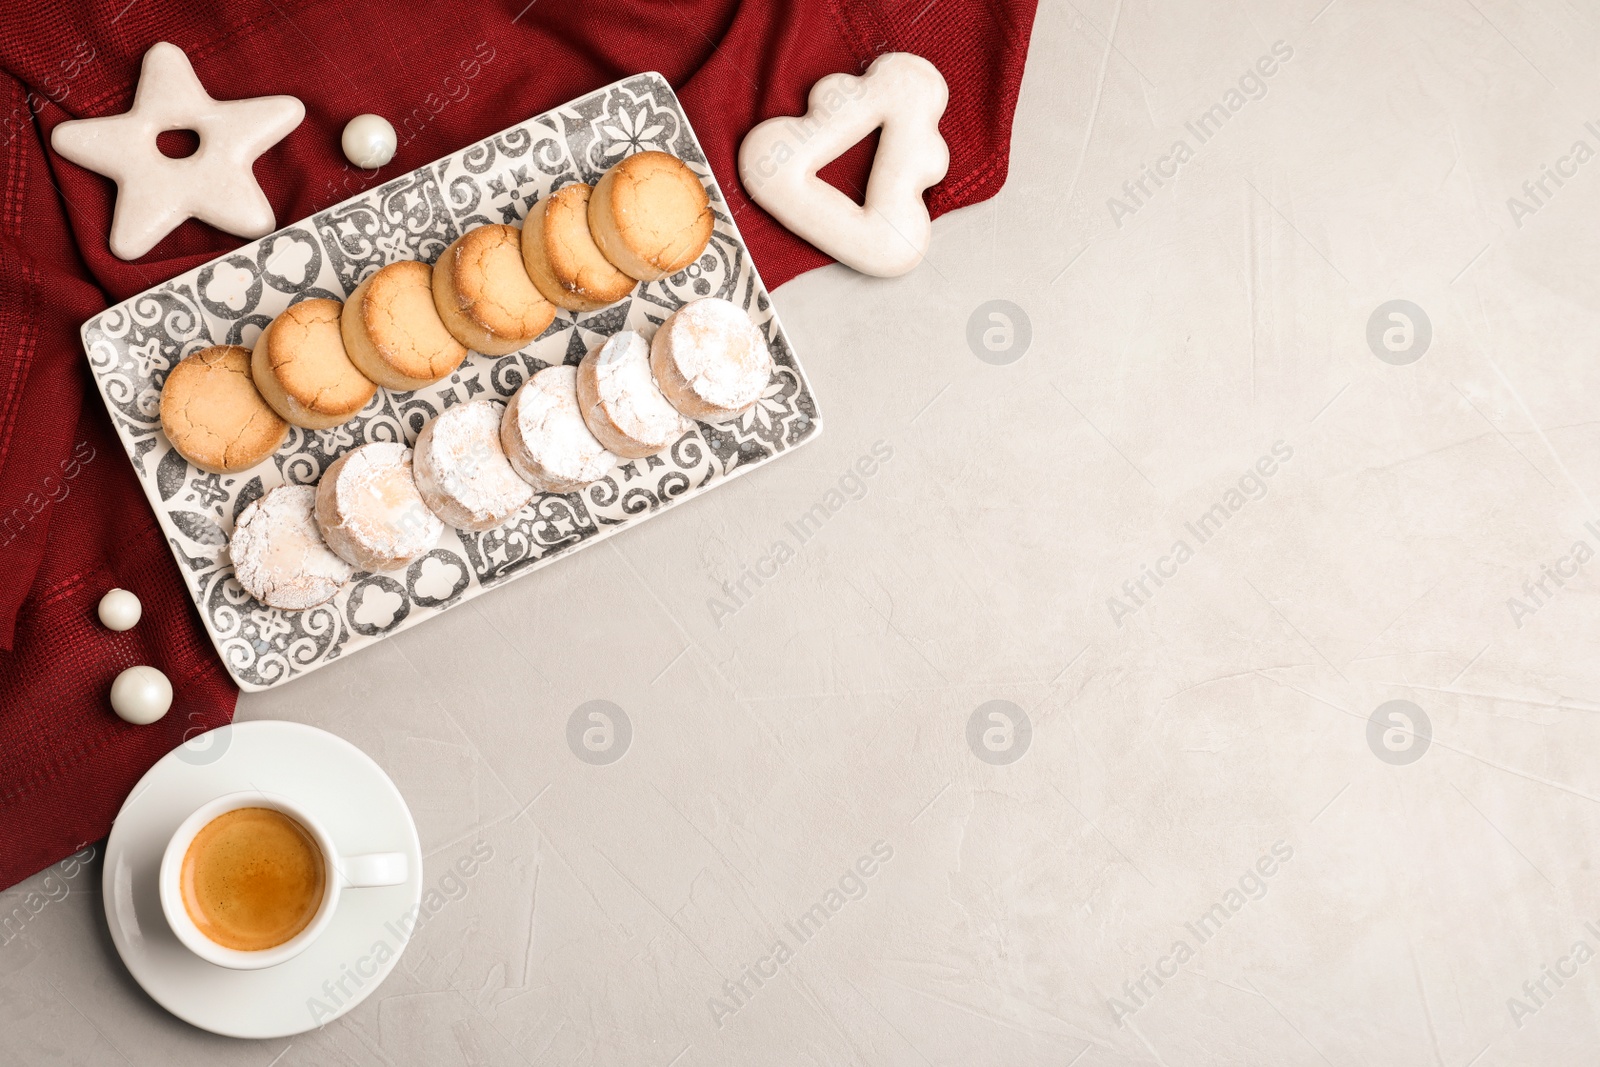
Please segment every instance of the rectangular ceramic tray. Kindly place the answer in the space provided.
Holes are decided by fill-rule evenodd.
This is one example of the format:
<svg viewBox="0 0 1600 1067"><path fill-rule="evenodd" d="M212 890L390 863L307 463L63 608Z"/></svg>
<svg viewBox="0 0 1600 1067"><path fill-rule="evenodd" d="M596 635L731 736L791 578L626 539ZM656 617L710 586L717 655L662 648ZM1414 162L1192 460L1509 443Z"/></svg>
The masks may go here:
<svg viewBox="0 0 1600 1067"><path fill-rule="evenodd" d="M289 681L724 483L813 439L821 428L812 394L675 94L660 74L646 73L614 83L276 232L123 302L84 323L81 335L95 380L216 648L234 678L244 690L261 690ZM626 154L659 149L683 158L705 183L717 221L710 244L698 262L676 275L638 287L624 302L591 314L564 312L527 348L503 358L472 353L456 373L430 387L405 394L381 390L359 415L326 432L294 428L276 455L249 471L225 476L201 471L179 456L160 429L157 403L166 374L185 355L216 343L252 344L263 327L298 298L345 298L361 280L392 261L411 259L432 263L461 232L484 223L516 223L551 191L574 181L591 183ZM284 483L313 484L338 456L368 441L413 441L430 418L456 404L478 398L509 398L527 378L549 364L576 364L595 342L624 328L649 333L679 305L710 295L742 305L765 334L776 364L775 376L754 410L725 426L700 425L658 456L623 464L578 494L538 494L510 523L484 534L448 529L434 549L401 571L358 574L330 604L299 612L266 608L235 581L227 546L238 513L267 490Z"/></svg>

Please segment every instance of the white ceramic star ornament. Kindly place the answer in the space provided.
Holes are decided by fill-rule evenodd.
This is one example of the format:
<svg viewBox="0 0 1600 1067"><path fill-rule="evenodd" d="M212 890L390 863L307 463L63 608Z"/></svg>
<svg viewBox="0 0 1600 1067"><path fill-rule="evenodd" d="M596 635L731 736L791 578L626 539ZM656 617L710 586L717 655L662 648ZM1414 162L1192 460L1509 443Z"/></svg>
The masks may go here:
<svg viewBox="0 0 1600 1067"><path fill-rule="evenodd" d="M163 41L146 51L132 108L122 115L62 122L54 129L50 143L66 159L114 180L118 189L109 242L112 253L128 261L144 255L182 222L193 217L239 237L258 238L276 228L274 212L251 171L253 161L299 125L305 114L304 104L290 95L226 101L212 99L201 84L183 50ZM184 159L165 156L155 143L159 132L188 129L199 134L199 149Z"/></svg>

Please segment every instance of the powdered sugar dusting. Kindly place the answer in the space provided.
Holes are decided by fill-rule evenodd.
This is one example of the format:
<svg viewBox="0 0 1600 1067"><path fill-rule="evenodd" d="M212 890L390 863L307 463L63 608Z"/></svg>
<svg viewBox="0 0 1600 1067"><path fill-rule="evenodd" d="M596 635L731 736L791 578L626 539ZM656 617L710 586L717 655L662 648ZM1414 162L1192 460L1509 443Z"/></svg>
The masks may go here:
<svg viewBox="0 0 1600 1067"><path fill-rule="evenodd" d="M500 427L505 406L498 401L480 400L450 408L431 422L418 438L414 456L414 475L423 499L440 518L455 527L477 531L491 529L505 522L530 500L534 489L516 473L501 446Z"/></svg>
<svg viewBox="0 0 1600 1067"><path fill-rule="evenodd" d="M544 369L527 381L513 398L505 422L503 438L508 455L522 476L535 486L548 491L568 491L602 478L619 460L596 439L582 418L576 391L577 371L573 366L559 365Z"/></svg>
<svg viewBox="0 0 1600 1067"><path fill-rule="evenodd" d="M308 486L288 485L275 488L247 506L241 513L229 547L237 580L248 593L271 607L289 610L303 610L331 600L352 573L352 568L329 549L314 523L315 488Z"/></svg>
<svg viewBox="0 0 1600 1067"><path fill-rule="evenodd" d="M376 442L361 446L346 455L324 475L321 493L331 493L331 509L320 510L321 527L331 547L343 557L368 570L389 570L424 554L436 544L443 532L443 523L425 505L413 479L411 450L400 443Z"/></svg>
<svg viewBox="0 0 1600 1067"><path fill-rule="evenodd" d="M653 342L677 368L696 395L706 403L728 411L738 411L757 401L773 374L773 360L760 331L742 308L728 301L715 297L696 300L679 309L664 323Z"/></svg>
<svg viewBox="0 0 1600 1067"><path fill-rule="evenodd" d="M664 449L692 426L668 401L657 386L649 365L649 347L641 336L633 331L621 331L607 340L595 355L596 391L606 413L625 435L643 445Z"/></svg>

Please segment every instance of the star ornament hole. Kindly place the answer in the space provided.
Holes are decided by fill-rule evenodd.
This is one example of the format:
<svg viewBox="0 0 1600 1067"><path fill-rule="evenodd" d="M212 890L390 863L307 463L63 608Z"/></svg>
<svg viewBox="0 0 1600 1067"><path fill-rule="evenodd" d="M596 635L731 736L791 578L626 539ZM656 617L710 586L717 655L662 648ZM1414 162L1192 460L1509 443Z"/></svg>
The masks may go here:
<svg viewBox="0 0 1600 1067"><path fill-rule="evenodd" d="M184 159L194 155L201 148L201 139L198 131L186 127L160 132L156 139L157 147L163 156L173 159Z"/></svg>

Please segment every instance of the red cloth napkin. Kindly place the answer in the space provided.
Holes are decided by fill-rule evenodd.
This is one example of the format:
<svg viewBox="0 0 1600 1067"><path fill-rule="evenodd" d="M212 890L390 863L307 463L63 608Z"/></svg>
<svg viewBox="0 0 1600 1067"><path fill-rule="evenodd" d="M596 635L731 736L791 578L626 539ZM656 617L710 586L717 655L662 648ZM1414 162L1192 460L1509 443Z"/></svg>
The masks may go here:
<svg viewBox="0 0 1600 1067"><path fill-rule="evenodd" d="M108 0L87 5L17 4L0 34L0 154L0 704L0 889L104 835L137 777L183 737L230 721L237 694L210 644L87 371L77 328L94 313L243 243L190 220L137 263L117 261L106 247L115 191L109 181L66 162L47 149L49 131L62 119L117 114L129 108L144 51L162 39L184 48L207 90L220 99L291 93L306 103L306 122L258 161L254 170L285 225L606 83L648 68L662 72L677 90L769 287L830 260L780 227L742 194L735 165L738 142L754 124L773 115L802 113L810 84L827 73L860 70L885 50L926 56L944 74L952 94L940 127L952 153L949 175L927 195L934 215L991 197L1005 179L1011 122L1036 0L790 0L627 0L489 4L238 0L206 5ZM137 663L153 664L172 678L174 708L154 726L130 727L112 715L106 693L119 670ZM346 165L338 144L344 122L362 111L383 114L401 133L397 157L375 176ZM145 604L141 625L120 635L98 625L96 601L115 585L133 590ZM858 198L871 164L871 138L822 173Z"/></svg>

